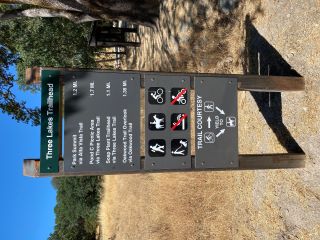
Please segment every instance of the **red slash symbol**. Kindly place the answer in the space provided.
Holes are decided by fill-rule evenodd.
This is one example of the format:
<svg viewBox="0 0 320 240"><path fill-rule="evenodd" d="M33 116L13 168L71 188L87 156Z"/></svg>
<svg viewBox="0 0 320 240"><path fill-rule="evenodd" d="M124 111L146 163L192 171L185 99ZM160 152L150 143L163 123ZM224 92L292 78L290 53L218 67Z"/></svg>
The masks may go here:
<svg viewBox="0 0 320 240"><path fill-rule="evenodd" d="M177 102L179 98L187 92L187 88L183 88L185 89L182 89L180 93L171 101L171 105L172 105L176 104L174 103Z"/></svg>
<svg viewBox="0 0 320 240"><path fill-rule="evenodd" d="M171 129L173 132L177 126L180 125L183 120L187 118L187 114L183 114L182 116L177 122L173 123L173 127L172 125Z"/></svg>

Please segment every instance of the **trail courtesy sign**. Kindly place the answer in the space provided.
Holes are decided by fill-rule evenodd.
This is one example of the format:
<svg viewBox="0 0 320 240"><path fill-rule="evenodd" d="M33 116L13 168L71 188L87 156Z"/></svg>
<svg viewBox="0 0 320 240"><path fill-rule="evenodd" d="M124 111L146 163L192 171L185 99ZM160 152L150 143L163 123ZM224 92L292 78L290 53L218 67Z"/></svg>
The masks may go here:
<svg viewBox="0 0 320 240"><path fill-rule="evenodd" d="M195 139L196 156L195 163L195 168L222 168L239 167L238 160L238 143L237 100L237 79L229 78L195 77L195 130L196 134Z"/></svg>

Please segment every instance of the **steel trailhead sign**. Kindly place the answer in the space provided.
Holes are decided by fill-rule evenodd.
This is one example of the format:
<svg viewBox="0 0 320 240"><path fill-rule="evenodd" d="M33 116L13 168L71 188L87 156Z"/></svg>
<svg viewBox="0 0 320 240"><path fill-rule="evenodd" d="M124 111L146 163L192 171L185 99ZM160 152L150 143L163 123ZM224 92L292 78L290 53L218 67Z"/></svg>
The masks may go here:
<svg viewBox="0 0 320 240"><path fill-rule="evenodd" d="M92 171L96 172L119 171L130 171L140 169L140 78L138 74L127 74L84 72L77 72L75 73L69 73L64 76L64 172L73 172Z"/></svg>
<svg viewBox="0 0 320 240"><path fill-rule="evenodd" d="M144 170L167 170L196 168L200 169L213 168L235 168L239 167L238 154L237 84L237 78L225 78L208 76L190 77L190 75L151 73L142 74L122 72L109 72L65 71L63 79L58 77L57 71L42 71L42 110L41 155L40 164L44 166L40 172L56 172L59 160L59 154L52 150L57 148L58 142L63 146L62 154L64 168L64 172L68 173L95 172L93 173L126 172ZM60 111L55 110L47 117L48 107L48 99L56 103L60 102ZM52 122L51 116L55 119L60 119L61 127L60 140L53 142L48 138L49 134L54 139L58 139L58 120ZM140 100L140 88L144 85L144 116L139 112L143 109L143 104ZM144 143L140 141L143 130L145 135ZM141 167L141 160L144 147L144 161ZM195 156L191 156L191 149L194 149ZM51 159L45 157L51 152ZM144 117L144 130L141 120ZM55 88L61 92L54 93ZM61 116L55 116L60 112Z"/></svg>

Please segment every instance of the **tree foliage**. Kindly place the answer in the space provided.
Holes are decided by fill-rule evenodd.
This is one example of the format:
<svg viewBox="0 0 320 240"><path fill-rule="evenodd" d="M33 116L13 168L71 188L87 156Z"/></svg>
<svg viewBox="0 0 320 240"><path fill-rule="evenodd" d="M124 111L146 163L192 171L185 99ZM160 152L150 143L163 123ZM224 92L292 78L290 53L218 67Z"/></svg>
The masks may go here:
<svg viewBox="0 0 320 240"><path fill-rule="evenodd" d="M32 66L69 67L95 67L93 52L88 45L87 41L90 30L91 24L76 24L65 19L57 18L52 19L42 18L23 18L0 22L0 107L2 111L11 115L13 119L27 123L31 122L33 126L40 124L40 115L39 108L28 108L27 103L18 101L12 91L12 88L15 83L19 83L20 87L25 90L37 90L40 86L32 85L25 85L25 68ZM16 65L18 73L18 79L16 80L13 75L8 73L8 69L10 65ZM14 6L0 5L0 11L20 7L19 5Z"/></svg>
<svg viewBox="0 0 320 240"><path fill-rule="evenodd" d="M19 75L19 82L23 83L24 77L24 72L26 67L35 66L66 67L94 67L93 52L88 45L88 37L90 33L91 25L89 24L75 24L67 20L59 18L52 19L40 18L29 18L27 19L19 19L8 21L4 21L0 23L0 43L4 45L13 52L19 55L19 60L17 63L17 67Z"/></svg>
<svg viewBox="0 0 320 240"><path fill-rule="evenodd" d="M52 182L54 187L57 189L57 201L55 209L56 218L55 223L54 232L50 235L49 240L95 240L95 233L97 225L97 219L98 207L100 199L100 193L101 189L100 182L100 177L65 177L63 178L53 178Z"/></svg>
<svg viewBox="0 0 320 240"><path fill-rule="evenodd" d="M33 126L34 125L40 125L40 113L39 108L31 108L27 107L26 101L18 101L15 95L12 90L16 81L13 75L9 73L9 67L14 64L18 61L18 56L9 51L8 49L0 45L0 108L2 112L10 115L13 119L27 123L31 122Z"/></svg>

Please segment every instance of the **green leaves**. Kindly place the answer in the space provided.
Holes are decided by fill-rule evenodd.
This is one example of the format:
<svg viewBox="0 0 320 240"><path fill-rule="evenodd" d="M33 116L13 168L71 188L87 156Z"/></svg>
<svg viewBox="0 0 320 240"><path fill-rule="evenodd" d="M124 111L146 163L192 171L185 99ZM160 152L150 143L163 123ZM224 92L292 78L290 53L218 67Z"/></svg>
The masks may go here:
<svg viewBox="0 0 320 240"><path fill-rule="evenodd" d="M39 108L29 109L26 103L17 101L16 96L12 93L11 89L14 83L18 83L22 90L38 91L40 86L34 85L25 85L25 71L27 67L36 66L61 67L80 67L89 68L95 66L93 51L88 47L87 40L90 29L90 24L75 24L67 19L57 18L21 18L16 20L0 21L0 109L11 116L15 120L36 125L40 125L40 115ZM13 76L7 73L8 67L15 64L18 72L18 78L16 81ZM21 5L0 5L0 11L3 11L14 8L21 7Z"/></svg>
<svg viewBox="0 0 320 240"><path fill-rule="evenodd" d="M8 72L9 66L15 64L17 61L17 55L11 53L8 49L1 45L0 46L0 108L2 112L10 115L13 119L27 123L31 122L32 125L40 125L40 108L28 108L25 101L18 101L15 95L12 91L13 86L16 81L13 75Z"/></svg>
<svg viewBox="0 0 320 240"><path fill-rule="evenodd" d="M101 177L65 177L63 178L53 178L52 182L54 187L57 189L57 204L55 208L56 220L56 224L53 233L50 235L49 240L88 240L95 239L95 233L97 225L97 216L100 199L101 186L100 185Z"/></svg>
<svg viewBox="0 0 320 240"><path fill-rule="evenodd" d="M19 55L19 61L17 62L17 66L20 84L24 84L24 72L27 67L34 66L65 67L94 67L93 51L87 46L87 38L89 34L90 24L75 24L66 19L54 18L24 18L10 21L3 21L0 25L0 42Z"/></svg>

